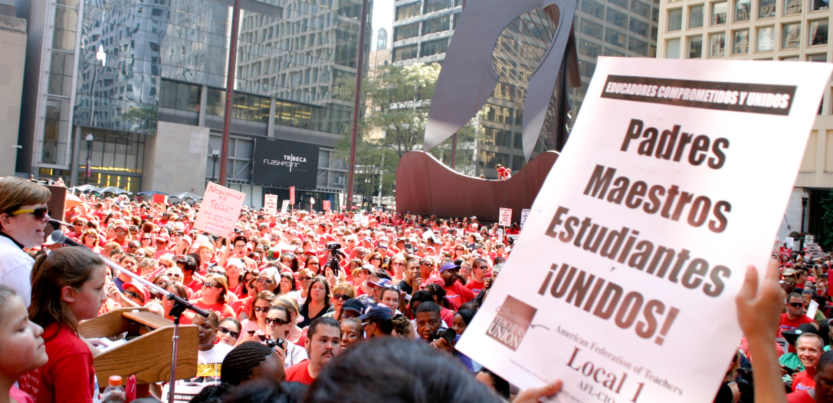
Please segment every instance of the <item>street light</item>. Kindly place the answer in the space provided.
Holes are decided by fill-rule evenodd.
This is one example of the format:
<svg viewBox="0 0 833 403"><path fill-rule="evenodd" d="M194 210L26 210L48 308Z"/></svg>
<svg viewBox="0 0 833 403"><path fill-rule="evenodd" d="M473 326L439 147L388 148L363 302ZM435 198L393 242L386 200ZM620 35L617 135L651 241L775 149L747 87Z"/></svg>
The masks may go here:
<svg viewBox="0 0 833 403"><path fill-rule="evenodd" d="M216 164L219 158L220 151L217 149L212 149L212 158L213 162L212 173L212 181L216 181L215 176Z"/></svg>
<svg viewBox="0 0 833 403"><path fill-rule="evenodd" d="M91 157L92 145L94 137L91 133L86 135L85 139L87 142L87 154L86 161L85 180L85 184L89 184L89 178L91 175Z"/></svg>

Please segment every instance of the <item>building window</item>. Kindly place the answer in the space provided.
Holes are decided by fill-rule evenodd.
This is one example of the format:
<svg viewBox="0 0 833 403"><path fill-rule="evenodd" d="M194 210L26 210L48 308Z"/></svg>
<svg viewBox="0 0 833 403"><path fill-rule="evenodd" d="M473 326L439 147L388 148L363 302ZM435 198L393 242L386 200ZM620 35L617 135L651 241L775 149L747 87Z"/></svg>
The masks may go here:
<svg viewBox="0 0 833 403"><path fill-rule="evenodd" d="M774 46L774 27L771 26L767 27L759 27L757 30L757 51L769 51L773 50Z"/></svg>
<svg viewBox="0 0 833 403"><path fill-rule="evenodd" d="M422 43L422 48L420 52L420 57L432 56L433 55L445 53L447 49L449 41L449 38L445 38L441 39L428 41Z"/></svg>
<svg viewBox="0 0 833 403"><path fill-rule="evenodd" d="M812 45L828 44L828 19L810 21L809 28L809 44Z"/></svg>
<svg viewBox="0 0 833 403"><path fill-rule="evenodd" d="M647 19L651 19L651 6L636 0L631 1L631 11L638 15L639 15Z"/></svg>
<svg viewBox="0 0 833 403"><path fill-rule="evenodd" d="M605 56L620 57L625 57L626 55L622 52L616 51L607 47L605 47L603 51L603 55Z"/></svg>
<svg viewBox="0 0 833 403"><path fill-rule="evenodd" d="M627 27L628 18L626 14L617 11L613 9L607 9L607 21L612 24L623 28Z"/></svg>
<svg viewBox="0 0 833 403"><path fill-rule="evenodd" d="M586 14L588 14L600 19L604 19L604 14L605 8L604 6L593 1L587 0L583 0L581 4L581 11Z"/></svg>
<svg viewBox="0 0 833 403"><path fill-rule="evenodd" d="M792 23L783 25L782 42L782 48L795 48L800 46L800 23Z"/></svg>
<svg viewBox="0 0 833 403"><path fill-rule="evenodd" d="M603 39L603 29L602 25L589 21L584 18L582 18L580 25L580 32L592 37L599 39Z"/></svg>
<svg viewBox="0 0 833 403"><path fill-rule="evenodd" d="M512 123L512 111L510 108L499 106L491 106L485 120L497 123L510 124Z"/></svg>
<svg viewBox="0 0 833 403"><path fill-rule="evenodd" d="M668 31L676 31L681 30L682 24L682 9L680 8L669 10L668 27Z"/></svg>
<svg viewBox="0 0 833 403"><path fill-rule="evenodd" d="M735 0L735 9L734 20L735 22L742 21L747 21L750 19L751 9L751 0Z"/></svg>
<svg viewBox="0 0 833 403"><path fill-rule="evenodd" d="M424 13L425 14L450 8L454 7L454 0L425 0Z"/></svg>
<svg viewBox="0 0 833 403"><path fill-rule="evenodd" d="M748 52L749 42L749 32L748 28L743 30L738 30L733 32L733 54L745 54Z"/></svg>
<svg viewBox="0 0 833 403"><path fill-rule="evenodd" d="M423 22L423 35L427 35L433 33L449 30L450 26L450 16L443 17L427 20Z"/></svg>
<svg viewBox="0 0 833 403"><path fill-rule="evenodd" d="M666 59L680 59L680 48L681 40L678 38L675 39L671 39L667 40L666 45Z"/></svg>
<svg viewBox="0 0 833 403"><path fill-rule="evenodd" d="M800 13L802 12L802 4L803 0L785 0L784 5L784 15Z"/></svg>
<svg viewBox="0 0 833 403"><path fill-rule="evenodd" d="M622 8L626 10L628 9L628 0L608 0L610 3Z"/></svg>
<svg viewBox="0 0 833 403"><path fill-rule="evenodd" d="M698 35L694 36L688 38L688 58L691 59L702 58L702 36Z"/></svg>
<svg viewBox="0 0 833 403"><path fill-rule="evenodd" d="M161 81L160 88L159 107L192 112L199 112L200 96L200 86L176 82L162 79Z"/></svg>
<svg viewBox="0 0 833 403"><path fill-rule="evenodd" d="M601 53L601 46L591 42L581 39L579 39L579 48L578 50L580 54L593 58L597 58Z"/></svg>
<svg viewBox="0 0 833 403"><path fill-rule="evenodd" d="M420 3L418 2L399 7L397 7L396 12L396 21L404 20L410 18L420 15Z"/></svg>
<svg viewBox="0 0 833 403"><path fill-rule="evenodd" d="M775 16L776 10L776 0L759 0L759 18L764 18L771 17Z"/></svg>
<svg viewBox="0 0 833 403"><path fill-rule="evenodd" d="M811 0L812 6L812 11L824 10L829 9L829 0Z"/></svg>
<svg viewBox="0 0 833 403"><path fill-rule="evenodd" d="M609 28L607 28L605 37L605 41L609 43L620 47L625 48L626 42L625 44L626 38L625 34L619 32Z"/></svg>
<svg viewBox="0 0 833 403"><path fill-rule="evenodd" d="M419 36L419 22L414 23L396 27L394 29L394 41L398 41L415 37Z"/></svg>
<svg viewBox="0 0 833 403"><path fill-rule="evenodd" d="M377 50L382 49L386 49L387 47L388 37L388 33L386 29L384 28L379 28L378 32L377 49Z"/></svg>
<svg viewBox="0 0 833 403"><path fill-rule="evenodd" d="M718 33L714 33L710 35L710 43L709 56L725 56L726 35L723 31Z"/></svg>
<svg viewBox="0 0 833 403"><path fill-rule="evenodd" d="M725 24L727 20L728 8L728 3L724 1L724 2L713 3L712 8L712 13L711 24L716 25Z"/></svg>
<svg viewBox="0 0 833 403"><path fill-rule="evenodd" d="M417 58L418 52L418 47L416 44L401 47L397 47L393 49L393 54L392 61L395 62Z"/></svg>
<svg viewBox="0 0 833 403"><path fill-rule="evenodd" d="M782 61L797 61L799 60L798 56L793 56L791 57L783 57L779 59Z"/></svg>
<svg viewBox="0 0 833 403"><path fill-rule="evenodd" d="M695 6L691 6L689 12L689 28L697 28L703 26L704 14L704 5L697 5Z"/></svg>
<svg viewBox="0 0 833 403"><path fill-rule="evenodd" d="M637 34L647 38L649 34L649 24L645 23L632 18L630 21L629 28L630 31Z"/></svg>
<svg viewBox="0 0 833 403"><path fill-rule="evenodd" d="M584 60L579 60L579 69L580 75L588 77L592 77L595 70L596 65L593 63L582 61Z"/></svg>
<svg viewBox="0 0 833 403"><path fill-rule="evenodd" d="M648 43L634 38L629 38L628 45L628 50L636 53L643 56L647 56L648 52Z"/></svg>
<svg viewBox="0 0 833 403"><path fill-rule="evenodd" d="M807 55L807 61L814 62L826 62L827 60L827 55L826 53L823 53L819 54Z"/></svg>

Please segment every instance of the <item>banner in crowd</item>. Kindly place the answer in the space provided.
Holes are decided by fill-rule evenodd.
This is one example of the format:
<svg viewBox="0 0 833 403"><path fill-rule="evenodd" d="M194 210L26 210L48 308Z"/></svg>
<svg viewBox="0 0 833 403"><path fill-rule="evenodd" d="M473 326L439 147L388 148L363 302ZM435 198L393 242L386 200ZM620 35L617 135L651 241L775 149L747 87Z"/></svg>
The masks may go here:
<svg viewBox="0 0 833 403"><path fill-rule="evenodd" d="M277 213L278 195L269 194L265 196L264 208L267 214L274 216Z"/></svg>
<svg viewBox="0 0 833 403"><path fill-rule="evenodd" d="M245 200L245 193L240 192L209 182L206 189L199 211L194 224L195 229L207 232L214 235L225 237L232 232L238 221L243 204Z"/></svg>
<svg viewBox="0 0 833 403"><path fill-rule="evenodd" d="M295 186L291 186L289 187L290 201L290 205L293 205L294 207L295 201Z"/></svg>
<svg viewBox="0 0 833 403"><path fill-rule="evenodd" d="M322 207L324 211L330 211L331 209L331 205L329 200L326 200L322 201Z"/></svg>
<svg viewBox="0 0 833 403"><path fill-rule="evenodd" d="M520 227L523 228L525 224L525 223L528 218L530 211L529 209L522 209L521 216Z"/></svg>
<svg viewBox="0 0 833 403"><path fill-rule="evenodd" d="M512 211L512 209L508 208L500 208L499 213L499 225L507 227L511 225Z"/></svg>
<svg viewBox="0 0 833 403"><path fill-rule="evenodd" d="M281 208L281 214L287 214L290 203L290 200L283 200Z"/></svg>
<svg viewBox="0 0 833 403"><path fill-rule="evenodd" d="M561 402L712 402L742 336L737 320L735 300L749 264L765 270L819 105L833 66L823 63L664 60L601 57L571 136L533 204L528 223L484 303L457 346L460 351L523 389L559 379L564 380ZM766 198L747 190L766 189Z"/></svg>

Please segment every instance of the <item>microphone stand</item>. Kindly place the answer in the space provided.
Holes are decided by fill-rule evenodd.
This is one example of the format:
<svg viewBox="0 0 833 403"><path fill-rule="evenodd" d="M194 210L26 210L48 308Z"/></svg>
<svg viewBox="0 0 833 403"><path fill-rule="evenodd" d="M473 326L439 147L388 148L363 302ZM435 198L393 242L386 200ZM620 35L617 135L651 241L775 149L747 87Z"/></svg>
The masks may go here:
<svg viewBox="0 0 833 403"><path fill-rule="evenodd" d="M106 265L130 277L134 280L150 288L163 295L169 300L173 301L173 306L168 314L174 317L174 327L170 383L168 398L168 403L174 403L174 399L179 338L179 328L181 315L188 309L206 318L209 316L209 312L193 305L192 303L146 280L117 264L106 257L101 256ZM61 231L56 230L49 236L53 242L75 247L85 247L87 246L66 237ZM56 220L55 224L66 224Z"/></svg>

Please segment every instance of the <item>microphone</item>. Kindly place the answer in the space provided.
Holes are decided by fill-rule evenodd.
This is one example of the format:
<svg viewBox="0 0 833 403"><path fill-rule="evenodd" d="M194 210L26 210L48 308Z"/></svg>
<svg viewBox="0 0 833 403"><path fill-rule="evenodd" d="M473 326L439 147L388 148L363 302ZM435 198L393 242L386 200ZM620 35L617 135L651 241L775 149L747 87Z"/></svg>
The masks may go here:
<svg viewBox="0 0 833 403"><path fill-rule="evenodd" d="M161 294L166 295L167 298L176 302L204 317L209 317L209 311L200 308L195 306L186 300L150 282L115 263L106 257L101 256L107 266L119 271L130 277L136 281L152 289ZM60 231L53 231L49 238L52 242L76 247L86 247L86 246L74 240L67 237Z"/></svg>
<svg viewBox="0 0 833 403"><path fill-rule="evenodd" d="M54 224L66 226L75 228L76 227L72 224L61 221L55 219L51 219L47 222L54 225Z"/></svg>

